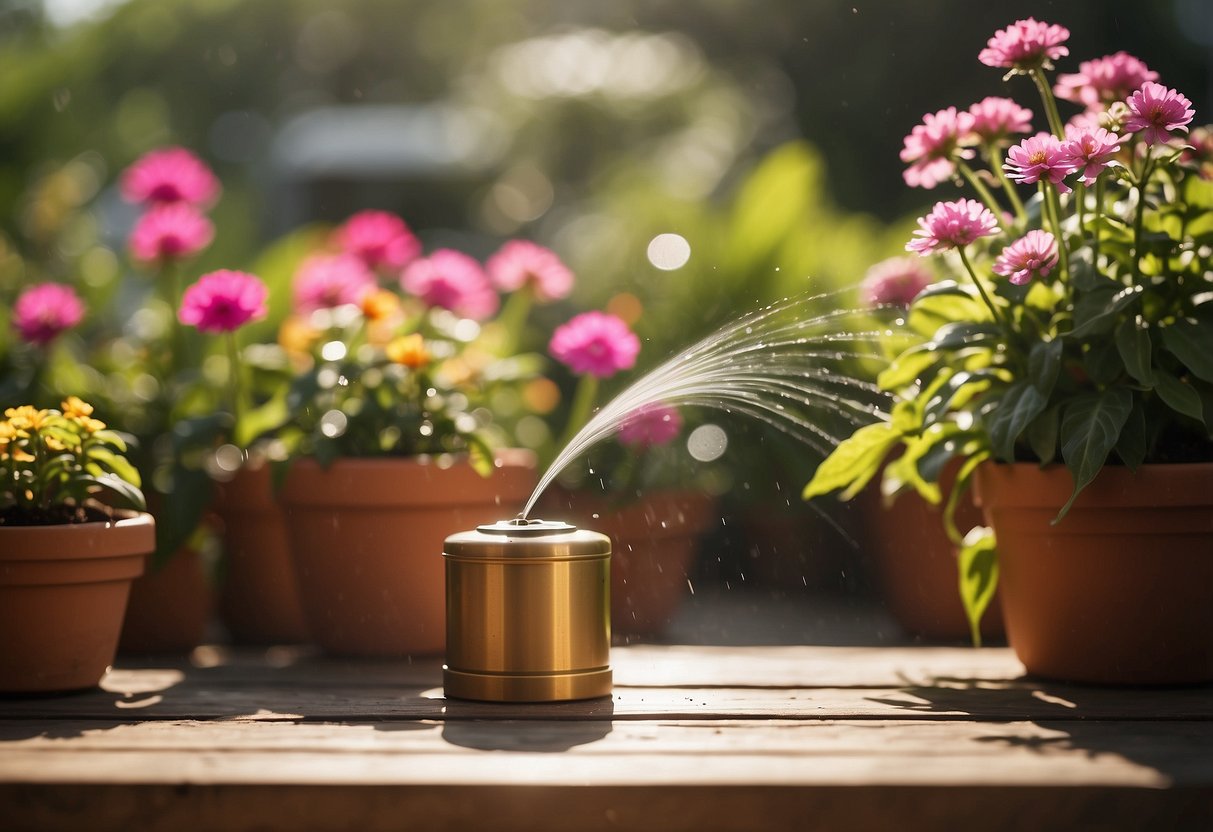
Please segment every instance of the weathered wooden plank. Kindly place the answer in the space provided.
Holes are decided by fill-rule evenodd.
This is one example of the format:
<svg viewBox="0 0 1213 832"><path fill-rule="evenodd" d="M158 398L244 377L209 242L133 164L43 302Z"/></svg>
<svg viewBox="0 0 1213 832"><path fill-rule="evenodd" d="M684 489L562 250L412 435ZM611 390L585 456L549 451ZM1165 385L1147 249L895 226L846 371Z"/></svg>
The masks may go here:
<svg viewBox="0 0 1213 832"><path fill-rule="evenodd" d="M17 829L87 829L91 832L191 832L195 830L245 832L284 829L306 832L348 829L370 832L420 828L429 832L605 832L625 829L637 832L730 832L759 829L769 832L834 832L845 829L920 832L965 828L994 832L1071 832L1075 830L1156 829L1171 832L1204 832L1213 827L1213 810L1208 792L1202 789L1159 790L1107 785L1066 788L1010 785L929 787L866 784L818 787L721 785L711 788L671 784L483 786L428 784L423 786L200 784L120 786L108 785L0 785L0 813Z"/></svg>
<svg viewBox="0 0 1213 832"><path fill-rule="evenodd" d="M580 702L533 704L478 703L445 699L441 688L366 686L337 687L217 686L210 679L149 670L151 678L139 679L136 671L125 672L134 693L101 690L72 696L0 701L0 719L97 719L121 721L243 718L265 720L304 721L526 719L612 720L681 719L877 719L1001 721L1023 719L1082 720L1172 720L1213 719L1213 692L1206 688L1183 688L1167 690L1099 688L1048 683L940 681L934 686L908 686L900 689L820 688L815 689L619 687L611 698Z"/></svg>
<svg viewBox="0 0 1213 832"><path fill-rule="evenodd" d="M7 722L0 725L0 783L374 784L625 785L655 784L716 786L731 784L798 785L1109 785L1148 788L1213 786L1213 725L1207 722L1092 722L924 723L889 721L729 721L588 723L513 721L303 724L243 721L113 724L93 722Z"/></svg>
<svg viewBox="0 0 1213 832"><path fill-rule="evenodd" d="M612 648L612 661L617 686L666 687L898 687L910 684L928 684L938 679L1005 680L1021 677L1023 669L1008 648L925 647L846 647L794 646L720 647L684 645L632 645ZM208 646L194 652L193 661L140 660L122 657L106 682L110 690L121 690L132 682L128 672L156 670L186 672L225 685L348 687L354 684L428 686L439 685L441 659L433 657L396 660L358 660L324 657L306 648L277 647L267 651Z"/></svg>

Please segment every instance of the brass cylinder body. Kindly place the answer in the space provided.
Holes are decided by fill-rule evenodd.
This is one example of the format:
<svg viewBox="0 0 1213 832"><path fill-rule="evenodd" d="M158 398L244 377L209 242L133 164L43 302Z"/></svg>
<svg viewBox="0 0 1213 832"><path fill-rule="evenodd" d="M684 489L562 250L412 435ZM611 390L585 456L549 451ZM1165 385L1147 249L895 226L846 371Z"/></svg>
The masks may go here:
<svg viewBox="0 0 1213 832"><path fill-rule="evenodd" d="M612 682L609 660L610 632L610 541L606 536L566 524L532 521L503 521L447 537L444 548L446 567L447 664L443 667L446 696L475 700L521 702L574 700L610 695Z"/></svg>

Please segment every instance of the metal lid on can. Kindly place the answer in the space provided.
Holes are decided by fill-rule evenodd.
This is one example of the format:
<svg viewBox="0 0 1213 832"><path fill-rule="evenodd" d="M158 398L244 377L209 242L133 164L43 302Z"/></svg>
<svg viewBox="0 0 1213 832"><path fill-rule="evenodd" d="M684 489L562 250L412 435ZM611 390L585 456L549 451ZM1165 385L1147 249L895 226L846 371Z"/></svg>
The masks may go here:
<svg viewBox="0 0 1213 832"><path fill-rule="evenodd" d="M611 550L610 539L605 535L560 521L518 518L482 525L475 530L456 533L446 538L443 555L466 558L560 560L609 555Z"/></svg>

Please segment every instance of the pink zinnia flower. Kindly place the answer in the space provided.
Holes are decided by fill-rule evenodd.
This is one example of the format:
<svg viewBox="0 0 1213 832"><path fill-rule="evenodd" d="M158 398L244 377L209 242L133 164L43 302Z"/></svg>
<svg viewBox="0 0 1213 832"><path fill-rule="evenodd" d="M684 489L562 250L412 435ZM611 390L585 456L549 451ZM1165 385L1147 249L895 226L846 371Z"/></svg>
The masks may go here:
<svg viewBox="0 0 1213 832"><path fill-rule="evenodd" d="M1071 34L1065 27L1037 21L1032 17L1015 22L1005 29L998 30L988 41L987 47L979 53L979 61L989 66L1027 70L1043 66L1047 61L1068 55L1069 49L1062 45Z"/></svg>
<svg viewBox="0 0 1213 832"><path fill-rule="evenodd" d="M558 360L580 375L592 375L599 378L606 378L621 370L633 367L640 349L639 340L623 320L614 315L595 311L579 314L556 329L549 343L549 351Z"/></svg>
<svg viewBox="0 0 1213 832"><path fill-rule="evenodd" d="M239 271L219 270L204 275L185 290L178 313L180 322L208 333L232 332L251 321L262 319L267 315L267 286L255 275Z"/></svg>
<svg viewBox="0 0 1213 832"><path fill-rule="evenodd" d="M63 332L77 325L83 319L85 310L84 305L71 286L53 283L44 283L31 286L19 295L12 310L12 323L24 341L37 345L46 345Z"/></svg>
<svg viewBox="0 0 1213 832"><path fill-rule="evenodd" d="M1093 131L1104 126L1103 118L1105 114L1101 111L1088 110L1074 115L1065 125L1065 133L1068 138L1076 135L1084 131Z"/></svg>
<svg viewBox="0 0 1213 832"><path fill-rule="evenodd" d="M401 277L401 284L405 291L420 298L432 307L447 309L469 318L483 320L492 316L499 307L500 301L481 265L472 257L452 249L438 249L426 258L415 260L406 267Z"/></svg>
<svg viewBox="0 0 1213 832"><path fill-rule="evenodd" d="M573 274L554 252L530 241L524 240L510 240L486 262L487 271L494 285L501 291L514 291L526 285L531 286L537 301L546 302L566 297L571 291L574 280Z"/></svg>
<svg viewBox="0 0 1213 832"><path fill-rule="evenodd" d="M1047 231L1033 230L1015 242L1003 249L993 266L993 272L1008 277L1011 283L1018 285L1026 284L1035 277L1046 277L1058 261L1057 243L1053 235Z"/></svg>
<svg viewBox="0 0 1213 832"><path fill-rule="evenodd" d="M917 238L907 243L907 250L916 252L923 256L936 252L967 245L979 238L998 232L997 218L980 202L972 199L961 199L955 201L937 203L929 214L918 219L919 229L913 233Z"/></svg>
<svg viewBox="0 0 1213 832"><path fill-rule="evenodd" d="M423 246L400 217L385 211L367 210L353 215L334 232L334 240L342 250L358 257L371 269L399 270L420 255Z"/></svg>
<svg viewBox="0 0 1213 832"><path fill-rule="evenodd" d="M1100 110L1108 104L1122 100L1145 83L1158 80L1158 73L1149 69L1142 61L1123 51L1114 54L1080 63L1079 73L1059 75L1054 90L1058 98L1082 104L1089 110Z"/></svg>
<svg viewBox="0 0 1213 832"><path fill-rule="evenodd" d="M973 151L962 149L961 145L972 130L974 118L970 113L951 107L924 116L923 124L915 126L905 138L899 158L911 166L903 173L904 180L908 186L930 189L951 177L955 170L954 159L959 158L972 158Z"/></svg>
<svg viewBox="0 0 1213 832"><path fill-rule="evenodd" d="M1107 168L1118 151L1123 138L1101 127L1093 130L1067 130L1067 139L1062 146L1075 170L1082 171L1078 181L1088 185L1093 184L1100 173Z"/></svg>
<svg viewBox="0 0 1213 832"><path fill-rule="evenodd" d="M641 450L668 444L678 436L682 429L683 421L679 411L675 408L659 404L648 404L640 407L630 413L618 428L618 439L623 444Z"/></svg>
<svg viewBox="0 0 1213 832"><path fill-rule="evenodd" d="M293 295L295 312L300 315L307 315L317 310L360 304L365 296L376 288L376 278L361 259L351 254L321 254L309 257L301 264L294 277L293 284Z"/></svg>
<svg viewBox="0 0 1213 832"><path fill-rule="evenodd" d="M186 202L201 206L211 205L219 195L220 184L208 166L186 148L168 147L149 152L126 169L121 180L121 193L126 200L133 203Z"/></svg>
<svg viewBox="0 0 1213 832"><path fill-rule="evenodd" d="M1194 112L1189 99L1175 90L1153 82L1147 82L1126 100L1130 111L1123 124L1126 133L1144 131L1143 137L1148 144L1164 143L1170 139L1172 131L1188 132L1187 125L1193 120Z"/></svg>
<svg viewBox="0 0 1213 832"><path fill-rule="evenodd" d="M984 142L989 143L1002 140L1015 133L1025 134L1031 131L1032 111L1005 97L989 96L969 108L969 114L973 117L972 132Z"/></svg>
<svg viewBox="0 0 1213 832"><path fill-rule="evenodd" d="M208 246L213 238L214 228L211 222L189 202L155 204L139 218L132 231L130 238L130 250L135 259L148 263L176 261L193 256Z"/></svg>
<svg viewBox="0 0 1213 832"><path fill-rule="evenodd" d="M1072 189L1064 183L1063 179L1077 168L1077 164L1063 146L1061 141L1051 134L1039 133L1010 148L1006 162L1003 166L1012 180L1025 184L1033 184L1043 179L1053 183L1061 193L1069 193Z"/></svg>
<svg viewBox="0 0 1213 832"><path fill-rule="evenodd" d="M864 303L869 306L892 305L908 307L914 299L934 278L931 272L924 268L919 260L907 257L893 257L875 264L868 270L860 286L861 297Z"/></svg>

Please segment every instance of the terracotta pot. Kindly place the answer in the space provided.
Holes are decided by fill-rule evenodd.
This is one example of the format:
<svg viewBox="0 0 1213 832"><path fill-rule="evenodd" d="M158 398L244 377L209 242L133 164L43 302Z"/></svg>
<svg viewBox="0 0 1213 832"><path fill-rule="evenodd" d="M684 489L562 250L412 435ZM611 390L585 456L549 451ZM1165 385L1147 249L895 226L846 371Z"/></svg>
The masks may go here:
<svg viewBox="0 0 1213 832"><path fill-rule="evenodd" d="M151 567L133 583L119 643L119 652L129 655L185 655L206 641L216 602L213 578L205 558L194 549L186 548L173 553L162 565Z"/></svg>
<svg viewBox="0 0 1213 832"><path fill-rule="evenodd" d="M512 453L502 457L500 466L489 479L481 477L465 462L447 468L409 458L341 458L326 469L311 459L298 460L291 468L281 495L287 518L289 539L305 613L314 641L332 654L372 656L432 655L441 653L445 646L445 619L443 542L450 534L515 516L536 483L535 461L530 453Z"/></svg>
<svg viewBox="0 0 1213 832"><path fill-rule="evenodd" d="M230 635L236 643L260 645L302 643L309 640L309 633L300 598L289 546L285 514L273 490L270 466L241 468L231 480L216 484L214 508L222 523L222 538L225 558L220 589L220 613Z"/></svg>
<svg viewBox="0 0 1213 832"><path fill-rule="evenodd" d="M560 519L607 535L612 541L611 572L611 612L613 633L625 635L652 635L662 632L690 590L689 581L702 533L716 520L715 499L703 493L683 490L658 491L646 494L636 501L619 505L602 495L584 492L570 492L556 489L542 499L539 514L548 519Z"/></svg>
<svg viewBox="0 0 1213 832"><path fill-rule="evenodd" d="M1135 473L1125 468L1107 466L1085 490L1062 521L1051 523L1073 490L1069 472L1059 465L1042 469L1033 464L984 465L977 471L977 498L997 536L1003 606L1010 643L1030 674L1065 680L1114 684L1175 684L1213 681L1213 463L1143 466Z"/></svg>
<svg viewBox="0 0 1213 832"><path fill-rule="evenodd" d="M146 555L154 549L154 521L148 513L110 523L103 522L52 526L0 527L0 692L51 692L87 688L97 685L113 661L132 580L143 572Z"/></svg>
<svg viewBox="0 0 1213 832"><path fill-rule="evenodd" d="M941 506L934 506L913 492L900 495L889 505L885 505L875 483L861 494L861 510L867 520L864 539L873 558L882 593L889 611L907 632L927 639L945 641L968 641L972 632L959 593L957 551L944 530ZM982 639L1001 639L1005 633L997 593L981 619ZM970 499L964 499L957 507L956 524L962 530L983 524L982 515ZM945 476L942 484L946 495L950 489L953 478Z"/></svg>

